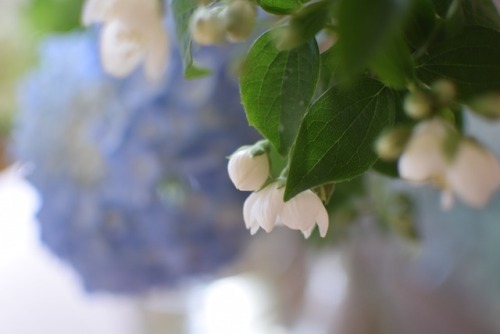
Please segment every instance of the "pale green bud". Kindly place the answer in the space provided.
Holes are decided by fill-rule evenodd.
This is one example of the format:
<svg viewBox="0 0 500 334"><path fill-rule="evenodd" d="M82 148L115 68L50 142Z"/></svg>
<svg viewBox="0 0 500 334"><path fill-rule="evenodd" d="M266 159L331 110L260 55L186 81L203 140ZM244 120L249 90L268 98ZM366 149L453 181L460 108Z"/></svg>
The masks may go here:
<svg viewBox="0 0 500 334"><path fill-rule="evenodd" d="M229 42L241 42L247 39L252 32L256 21L257 11L254 5L249 0L233 0L221 11L221 16L225 22L226 28L226 37Z"/></svg>
<svg viewBox="0 0 500 334"><path fill-rule="evenodd" d="M415 91L410 93L405 97L403 106L405 111L408 116L412 118L417 120L425 118L431 115L433 111L433 105L431 97L425 93L420 91Z"/></svg>
<svg viewBox="0 0 500 334"><path fill-rule="evenodd" d="M432 92L435 94L438 103L442 106L447 106L451 104L455 100L456 96L456 88L454 84L450 81L445 79L441 79L433 83L431 87Z"/></svg>
<svg viewBox="0 0 500 334"><path fill-rule="evenodd" d="M197 43L203 45L211 45L220 44L225 41L226 27L225 20L220 16L222 7L206 8L208 7L201 6L196 9L190 20L190 25L189 25L193 40Z"/></svg>
<svg viewBox="0 0 500 334"><path fill-rule="evenodd" d="M405 127L399 127L384 131L378 138L375 143L375 150L378 155L382 160L391 161L396 160L402 153L406 145L411 133L409 129Z"/></svg>

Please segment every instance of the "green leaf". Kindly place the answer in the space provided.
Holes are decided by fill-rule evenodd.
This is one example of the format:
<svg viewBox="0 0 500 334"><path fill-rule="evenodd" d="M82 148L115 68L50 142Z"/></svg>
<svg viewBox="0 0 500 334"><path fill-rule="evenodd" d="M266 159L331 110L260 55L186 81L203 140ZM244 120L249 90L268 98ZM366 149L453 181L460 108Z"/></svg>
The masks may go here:
<svg viewBox="0 0 500 334"><path fill-rule="evenodd" d="M24 13L35 30L37 35L54 33L55 32L67 32L81 27L81 13L83 4L83 0L73 0L69 1L53 0L33 0L28 2L23 7ZM60 14L64 12L64 16Z"/></svg>
<svg viewBox="0 0 500 334"><path fill-rule="evenodd" d="M379 173L388 177L394 178L398 178L399 176L398 165L397 161L393 161L389 162L378 159L372 167L375 171Z"/></svg>
<svg viewBox="0 0 500 334"><path fill-rule="evenodd" d="M434 6L437 14L441 17L444 18L446 18L448 12L450 7L454 0L432 0Z"/></svg>
<svg viewBox="0 0 500 334"><path fill-rule="evenodd" d="M401 28L405 16L410 6L411 0L344 0L341 4L339 16L339 41L341 41L342 65L343 75L347 77L361 73L366 68L368 64L383 46L387 39Z"/></svg>
<svg viewBox="0 0 500 334"><path fill-rule="evenodd" d="M190 18L194 11L198 6L198 0L172 0L172 8L177 38L183 60L184 74L186 78L196 78L205 76L211 74L210 70L198 67L193 60L191 49L191 34L189 30L189 24Z"/></svg>
<svg viewBox="0 0 500 334"><path fill-rule="evenodd" d="M470 25L478 25L498 30L500 27L500 20L498 12L496 7L494 3L490 0L461 0L461 8L465 20L465 24Z"/></svg>
<svg viewBox="0 0 500 334"><path fill-rule="evenodd" d="M385 87L379 82L369 78L364 78L355 84L344 90L334 87L327 91L311 106L302 123L293 149L285 193L286 200L305 190L327 183L349 180L363 173L375 163L377 156L373 149L373 144L382 129L393 124L395 115L395 98L391 90Z"/></svg>
<svg viewBox="0 0 500 334"><path fill-rule="evenodd" d="M414 77L414 64L409 50L402 36L396 36L387 42L371 63L370 67L386 85L396 88L405 88L409 82L413 81Z"/></svg>
<svg viewBox="0 0 500 334"><path fill-rule="evenodd" d="M429 50L428 54L420 59L420 64L417 68L417 76L426 83L430 84L438 79L445 78L453 82L457 85L460 100L465 100L483 93L500 90L500 32L489 28L478 26L467 26L456 37L433 49Z"/></svg>
<svg viewBox="0 0 500 334"><path fill-rule="evenodd" d="M339 81L338 74L338 69L341 65L340 54L340 50L339 46L340 42L337 42L324 52L321 55L321 81L325 83L328 88L331 82Z"/></svg>
<svg viewBox="0 0 500 334"><path fill-rule="evenodd" d="M299 9L302 5L303 1L297 0L258 0L259 5L266 11L273 14L284 15L292 13Z"/></svg>
<svg viewBox="0 0 500 334"><path fill-rule="evenodd" d="M254 44L248 54L240 79L240 85L242 100L249 123L253 126L276 147L281 154L286 154L294 140L302 118L313 96L319 75L319 54L317 42L313 39L297 48L286 51L279 51L275 45L273 38L276 28L262 35Z"/></svg>
<svg viewBox="0 0 500 334"><path fill-rule="evenodd" d="M434 11L434 7L431 0L420 0L416 1L413 1L411 9L405 23L404 28L405 39L413 49L418 50L429 41L436 27L436 15Z"/></svg>

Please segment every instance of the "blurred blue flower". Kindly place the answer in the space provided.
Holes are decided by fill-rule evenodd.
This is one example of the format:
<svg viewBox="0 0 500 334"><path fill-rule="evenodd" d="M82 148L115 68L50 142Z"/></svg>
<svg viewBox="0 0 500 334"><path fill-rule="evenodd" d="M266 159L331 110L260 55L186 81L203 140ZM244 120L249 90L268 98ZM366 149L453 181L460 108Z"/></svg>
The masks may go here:
<svg viewBox="0 0 500 334"><path fill-rule="evenodd" d="M199 80L187 81L183 79L180 56L176 53L171 56L171 62L163 83L157 86L150 86L139 70L126 80L116 80L104 74L99 62L96 37L94 31L49 38L42 46L40 67L25 79L19 90L19 112L14 138L17 157L33 167L29 178L41 195L43 203L38 214L42 241L56 254L70 263L82 276L85 286L89 291L102 290L124 293L138 293L153 287L173 286L186 278L210 273L233 260L243 248L248 237L241 219L241 210L244 194L236 191L227 177L225 157L242 145L256 140L256 134L247 124L240 102L237 84L227 70L228 56L222 49L203 49L198 56L214 71L214 75Z"/></svg>

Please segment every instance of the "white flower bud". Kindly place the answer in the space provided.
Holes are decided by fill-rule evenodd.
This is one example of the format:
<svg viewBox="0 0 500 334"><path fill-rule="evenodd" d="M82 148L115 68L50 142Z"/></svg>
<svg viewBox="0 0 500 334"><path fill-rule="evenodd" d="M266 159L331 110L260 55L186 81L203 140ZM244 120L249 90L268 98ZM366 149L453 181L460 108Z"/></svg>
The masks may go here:
<svg viewBox="0 0 500 334"><path fill-rule="evenodd" d="M405 96L403 107L407 115L412 118L418 120L430 116L433 110L432 107L432 102L430 98L424 93L420 91L415 91Z"/></svg>
<svg viewBox="0 0 500 334"><path fill-rule="evenodd" d="M226 37L229 42L241 42L247 39L252 32L255 25L257 13L255 6L249 0L233 0L222 10L221 15L225 22L226 30Z"/></svg>
<svg viewBox="0 0 500 334"><path fill-rule="evenodd" d="M446 158L444 148L445 140L451 135L451 131L444 121L438 119L434 119L429 121L423 122L414 129L412 136L398 162L398 169L401 177L412 181L427 181L436 178L440 178L444 173L446 166Z"/></svg>
<svg viewBox="0 0 500 334"><path fill-rule="evenodd" d="M223 7L206 8L208 7L201 6L196 9L190 20L190 30L194 41L202 45L211 45L223 43L225 41L226 27L226 23L220 14Z"/></svg>
<svg viewBox="0 0 500 334"><path fill-rule="evenodd" d="M446 183L450 190L466 203L474 207L482 207L488 203L490 197L500 188L500 164L496 157L486 149L473 141L465 139L459 145L457 153L454 160L447 170L446 175Z"/></svg>
<svg viewBox="0 0 500 334"><path fill-rule="evenodd" d="M254 191L260 189L268 179L270 171L270 166L267 154L253 155L250 147L246 147L235 152L230 158L228 165L228 172L231 180L237 189L244 191Z"/></svg>

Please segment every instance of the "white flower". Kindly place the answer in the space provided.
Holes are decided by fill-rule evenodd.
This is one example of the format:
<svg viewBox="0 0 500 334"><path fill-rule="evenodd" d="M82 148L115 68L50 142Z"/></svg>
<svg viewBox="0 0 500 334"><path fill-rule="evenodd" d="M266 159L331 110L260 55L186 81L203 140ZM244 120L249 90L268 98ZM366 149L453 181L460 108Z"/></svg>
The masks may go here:
<svg viewBox="0 0 500 334"><path fill-rule="evenodd" d="M398 168L400 176L405 179L413 181L429 181L437 178L441 178L444 173L446 166L446 160L444 150L444 145L445 141L450 134L451 129L442 121L437 118L432 120L423 122L416 127L405 149L398 162Z"/></svg>
<svg viewBox="0 0 500 334"><path fill-rule="evenodd" d="M302 231L303 235L308 239L317 223L322 238L326 235L329 222L328 214L323 204L318 196L313 192L309 190L302 192L287 202L283 201L284 188L279 188L276 182L269 185L260 191L252 193L245 202L243 212L246 227L254 235L261 226L267 232L271 232L275 225L282 224L292 229Z"/></svg>
<svg viewBox="0 0 500 334"><path fill-rule="evenodd" d="M473 141L466 139L461 141L455 158L446 171L446 186L463 201L469 205L475 207L482 207L486 205L493 193L497 191L500 187L500 165L496 157L486 149Z"/></svg>
<svg viewBox="0 0 500 334"><path fill-rule="evenodd" d="M276 182L269 185L260 191L252 193L247 199L244 204L243 213L245 224L252 234L255 234L261 226L266 232L270 233L278 221L278 217L282 210L285 204L283 198L284 192L284 188L278 188L278 184Z"/></svg>
<svg viewBox="0 0 500 334"><path fill-rule="evenodd" d="M500 187L500 165L497 158L490 152L472 140L459 138L444 121L436 119L419 124L415 130L403 154L400 158L398 167L401 177L413 181L423 181L432 183L442 188L443 192L441 200L442 209L450 209L453 204L453 196L457 195L462 201L473 207L480 207L485 206L489 199ZM446 143L450 144L449 152L445 152Z"/></svg>
<svg viewBox="0 0 500 334"><path fill-rule="evenodd" d="M321 237L325 237L328 229L329 219L328 214L320 198L315 193L310 190L307 190L300 193L290 200L286 202L279 216L281 222L288 227L295 230L301 230L305 237L308 239L317 223Z"/></svg>
<svg viewBox="0 0 500 334"><path fill-rule="evenodd" d="M146 75L149 79L156 81L160 79L166 67L169 48L168 37L163 27L161 13L156 0L87 0L84 10L82 20L85 25L97 23L104 23L100 41L101 57L104 69L109 73L118 77L128 76L140 63L144 63Z"/></svg>
<svg viewBox="0 0 500 334"><path fill-rule="evenodd" d="M237 189L244 191L254 191L260 189L268 179L270 167L269 160L267 154L253 155L251 151L251 147L246 147L235 152L230 158L228 165L228 172L231 180Z"/></svg>

